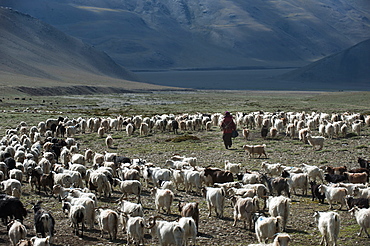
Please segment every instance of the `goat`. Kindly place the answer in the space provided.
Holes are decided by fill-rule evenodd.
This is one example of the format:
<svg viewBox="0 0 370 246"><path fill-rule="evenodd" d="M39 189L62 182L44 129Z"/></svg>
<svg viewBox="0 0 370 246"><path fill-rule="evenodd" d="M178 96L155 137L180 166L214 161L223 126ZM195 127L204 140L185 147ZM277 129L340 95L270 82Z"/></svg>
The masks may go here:
<svg viewBox="0 0 370 246"><path fill-rule="evenodd" d="M97 208L97 213L98 221L101 232L101 237L103 237L104 231L107 231L109 235L110 240L116 240L117 233L118 229L119 218L118 213L110 209L103 209L99 208L98 210Z"/></svg>
<svg viewBox="0 0 370 246"><path fill-rule="evenodd" d="M82 205L78 204L76 205L72 205L68 202L63 202L63 206L62 207L63 211L68 211L68 216L71 222L74 229L74 232L78 237L79 233L79 223L81 223L81 237L83 237L84 227L84 222L86 215L86 208Z"/></svg>
<svg viewBox="0 0 370 246"><path fill-rule="evenodd" d="M154 233L158 236L159 244L162 246L169 245L182 246L185 234L185 233L184 229L180 226L178 222L156 221L156 217L150 217L149 220L149 225L148 229L151 229L153 235Z"/></svg>
<svg viewBox="0 0 370 246"><path fill-rule="evenodd" d="M199 227L199 209L198 204L197 202L187 203L180 203L180 201L178 205L179 211L182 217L192 217L194 220L196 225L197 231L198 233Z"/></svg>
<svg viewBox="0 0 370 246"><path fill-rule="evenodd" d="M37 233L41 233L42 237L45 238L47 232L50 239L50 243L51 242L54 235L55 220L54 219L50 212L48 212L45 210L41 208L41 205L42 201L38 201L36 204L32 203L34 212L34 224L36 232Z"/></svg>
<svg viewBox="0 0 370 246"><path fill-rule="evenodd" d="M316 184L316 182L314 181L310 181L311 191L312 197L312 201L314 201L316 197L322 205L324 203L325 195L325 194L319 192L318 188L320 185L321 184Z"/></svg>
<svg viewBox="0 0 370 246"><path fill-rule="evenodd" d="M289 185L286 178L279 177L275 178L270 178L266 176L268 175L262 174L260 178L262 182L264 182L266 185L269 191L270 195L274 194L274 191L276 191L279 197L281 195L282 191L284 191L290 199L290 196Z"/></svg>
<svg viewBox="0 0 370 246"><path fill-rule="evenodd" d="M244 229L246 229L246 221L248 221L249 225L249 230L252 230L252 215L257 211L259 207L258 198L256 197L252 198L248 197L246 198L242 198L232 197L231 200L234 205L234 221L233 226L236 226L237 221L239 220L243 220L244 224Z"/></svg>
<svg viewBox="0 0 370 246"><path fill-rule="evenodd" d="M217 183L221 183L232 182L234 181L232 172L220 170L219 169L215 169L207 167L207 168L204 169L204 176L207 177L211 177L212 181L212 184Z"/></svg>
<svg viewBox="0 0 370 246"><path fill-rule="evenodd" d="M152 193L155 199L156 210L157 209L159 213L161 208L168 214L172 213L171 212L171 205L173 201L174 197L174 195L172 191L168 189L159 189L155 187L153 188L152 189ZM166 211L165 209L166 207Z"/></svg>
<svg viewBox="0 0 370 246"><path fill-rule="evenodd" d="M356 206L359 208L369 208L369 199L367 198L355 198L349 195L348 194L345 198L348 209L352 209L355 205Z"/></svg>
<svg viewBox="0 0 370 246"><path fill-rule="evenodd" d="M203 195L206 199L208 207L209 212L208 217L212 216L211 215L211 210L213 206L215 208L215 212L217 217L222 218L223 216L224 205L225 193L224 189L222 188L204 187L202 190Z"/></svg>
<svg viewBox="0 0 370 246"><path fill-rule="evenodd" d="M315 212L314 215L315 220L317 224L319 230L322 235L321 246L325 241L325 245L333 244L331 245L335 246L336 244L340 227L340 218L338 213L330 211L331 212Z"/></svg>
<svg viewBox="0 0 370 246"><path fill-rule="evenodd" d="M245 151L249 153L249 157L252 158L253 158L255 154L256 154L260 155L257 157L260 158L263 154L267 159L267 154L265 153L265 149L266 145L264 144L262 145L244 145L243 148Z"/></svg>
<svg viewBox="0 0 370 246"><path fill-rule="evenodd" d="M366 234L369 239L370 237L370 236L368 232L367 233L367 228L370 228L370 209L368 208L364 208L360 209L356 206L349 210L350 214L351 212L355 217L357 222L360 226L361 228L359 233L358 234L359 238L361 235L363 230Z"/></svg>
<svg viewBox="0 0 370 246"><path fill-rule="evenodd" d="M290 209L290 199L283 196L273 197L270 196L267 200L267 206L269 210L269 214L274 217L281 216L282 220L282 228L284 232L286 229L286 225L288 220Z"/></svg>
<svg viewBox="0 0 370 246"><path fill-rule="evenodd" d="M343 205L346 206L345 197L348 193L347 189L343 188L331 187L323 184L319 186L318 189L320 193L325 193L325 196L328 201L331 210L333 207L332 203L335 201L336 201L341 203L340 208L341 211Z"/></svg>
<svg viewBox="0 0 370 246"><path fill-rule="evenodd" d="M13 246L17 245L18 243L21 239L25 239L27 235L27 230L25 226L20 222L16 220L13 220L7 225L8 229L8 235Z"/></svg>
<svg viewBox="0 0 370 246"><path fill-rule="evenodd" d="M256 236L260 244L261 243L267 243L268 239L273 237L275 234L280 232L281 230L282 219L280 216L276 217L267 217L261 216L256 220L255 225L255 230Z"/></svg>

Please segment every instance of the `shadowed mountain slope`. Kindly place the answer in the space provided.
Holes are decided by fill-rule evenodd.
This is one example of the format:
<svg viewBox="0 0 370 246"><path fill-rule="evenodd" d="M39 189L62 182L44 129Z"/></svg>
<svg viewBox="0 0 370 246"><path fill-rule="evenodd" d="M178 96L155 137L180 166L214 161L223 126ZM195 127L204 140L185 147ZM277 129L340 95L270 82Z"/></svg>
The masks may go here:
<svg viewBox="0 0 370 246"><path fill-rule="evenodd" d="M279 77L279 79L290 81L294 81L298 83L302 82L321 83L334 88L338 85L338 88L343 89L342 86L346 85L351 88L355 86L359 89L370 90L370 39L369 39L336 54L326 57L308 65L285 74Z"/></svg>
<svg viewBox="0 0 370 246"><path fill-rule="evenodd" d="M117 62L129 69L211 68L224 67L263 66L268 67L301 66L348 48L370 37L370 5L368 0L266 0L262 1L250 0L232 0L228 1L218 0L181 0L177 1L167 0L146 1L138 0L35 0L31 1L17 0L0 0L0 4L22 11L53 25L62 31L96 47L105 52Z"/></svg>
<svg viewBox="0 0 370 246"><path fill-rule="evenodd" d="M115 87L121 90L156 89L166 89L166 88L143 83L138 83L135 75L113 61L108 55L77 39L69 36L49 25L28 15L6 8L0 8L0 85L4 90L8 87L22 87L25 93L27 87L67 87L78 86L79 89L90 85L98 92L100 87L112 88L109 91L113 92ZM76 90L77 94L83 92Z"/></svg>

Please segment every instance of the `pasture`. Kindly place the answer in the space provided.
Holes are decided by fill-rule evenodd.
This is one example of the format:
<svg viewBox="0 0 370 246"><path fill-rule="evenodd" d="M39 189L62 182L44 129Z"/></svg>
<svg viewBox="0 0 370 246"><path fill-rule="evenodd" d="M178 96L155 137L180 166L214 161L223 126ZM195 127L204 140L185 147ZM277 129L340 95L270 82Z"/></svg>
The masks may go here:
<svg viewBox="0 0 370 246"><path fill-rule="evenodd" d="M151 117L155 115L167 114L222 113L227 110L233 113L240 112L248 113L256 111L271 112L324 112L329 114L346 112L370 115L370 92L291 92L269 91L180 91L178 92L164 92L104 95L45 97L3 98L0 104L0 137L4 136L6 130L16 128L22 120L29 126L37 125L40 121L61 116L76 120L79 116L87 119L91 117L113 118L119 115L126 117L138 115ZM243 170L258 171L263 161L270 163L280 163L287 166L298 166L302 163L319 166L329 165L336 166L358 167L357 157L370 159L370 126L364 126L359 136L349 129L347 136L326 139L322 150L316 151L308 144L303 143L296 138L290 139L281 133L275 138L261 138L259 129L251 129L251 135L247 141L240 136L233 140L233 147L227 151L223 146L220 129L214 125L210 131L181 131L176 135L172 132L153 131L147 136L140 136L136 130L132 136L127 136L125 131L110 131L113 138L113 148L109 149L105 146L105 135L102 139L95 133L78 134L74 137L80 145L80 153L89 148L98 153L113 152L132 158L140 158L162 167L167 159L174 155L197 157L197 166L205 167L210 166L223 168L225 159L235 163L241 163ZM193 192L187 194L181 186L180 191L175 191L175 201L172 206L170 215L160 214L168 221L176 220L179 216L177 205L178 201L199 202L200 210L200 234L197 238L197 245L245 245L257 242L254 232L243 228L241 221L233 228L233 209L229 200L225 201L224 219L215 218L214 210L210 219L205 199L200 194ZM126 243L126 236L120 228L116 241L109 241L106 233L102 239L97 224L93 230L88 230L82 239L72 234L72 229L66 216L62 213L61 204L57 199L46 197L42 191L41 197L31 190L27 182L23 179L23 184L21 201L31 210L30 202L43 201L43 207L51 211L56 219L56 234L53 245L121 245ZM298 189L298 194L291 197L291 212L287 225L287 231L292 239L291 245L319 245L321 237L313 218L314 211L329 211L329 203L320 204L316 201L312 202L310 192L304 197ZM370 239L356 236L360 229L355 220L346 210L340 210L341 226L337 245L369 245ZM249 158L241 147L245 144L266 144L267 159ZM149 188L144 188L141 201L144 207L144 217L158 215ZM99 200L98 204L102 207L117 208L116 200L122 195L115 186L112 197ZM33 213L30 212L25 221L28 232L28 238L35 235L33 227ZM10 245L4 224L0 226L0 245ZM146 234L145 245L158 245L158 240ZM136 201L135 196L130 196L129 201ZM319 135L316 128L311 135ZM334 210L340 207L336 204Z"/></svg>

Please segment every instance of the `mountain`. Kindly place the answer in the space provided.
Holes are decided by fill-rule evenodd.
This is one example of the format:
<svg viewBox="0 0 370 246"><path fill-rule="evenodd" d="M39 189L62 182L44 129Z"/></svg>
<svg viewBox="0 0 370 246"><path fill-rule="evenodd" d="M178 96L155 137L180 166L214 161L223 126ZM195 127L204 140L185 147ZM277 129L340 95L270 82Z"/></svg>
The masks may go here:
<svg viewBox="0 0 370 246"><path fill-rule="evenodd" d="M29 14L56 27L60 30L89 44L105 52L119 64L131 70L193 68L269 67L301 66L341 51L369 38L370 38L370 5L368 0L227 0L148 0L47 0L0 0L0 5L7 6Z"/></svg>
<svg viewBox="0 0 370 246"><path fill-rule="evenodd" d="M312 83L325 84L326 86L334 88L338 86L339 89L344 89L349 87L364 90L370 90L370 38L353 46L341 52L329 56L303 67L279 76L279 79L286 81L294 81L298 83Z"/></svg>
<svg viewBox="0 0 370 246"><path fill-rule="evenodd" d="M32 87L44 88L43 94L58 94L59 92L80 93L105 91L103 92L123 91L141 89L163 89L163 87L142 83L138 83L136 76L115 62L105 53L73 37L69 36L58 30L54 27L28 15L6 8L0 7L0 84L3 92L6 88L15 87L20 91L27 93L38 94ZM54 92L46 88L57 87L60 89Z"/></svg>

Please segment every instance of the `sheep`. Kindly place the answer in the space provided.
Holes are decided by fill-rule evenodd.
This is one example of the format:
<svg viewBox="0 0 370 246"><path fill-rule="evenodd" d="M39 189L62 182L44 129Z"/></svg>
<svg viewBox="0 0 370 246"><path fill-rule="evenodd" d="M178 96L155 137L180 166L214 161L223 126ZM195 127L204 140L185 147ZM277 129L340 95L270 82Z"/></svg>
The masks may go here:
<svg viewBox="0 0 370 246"><path fill-rule="evenodd" d="M50 236L48 236L45 238L39 238L35 236L30 239L32 243L33 246L50 246Z"/></svg>
<svg viewBox="0 0 370 246"><path fill-rule="evenodd" d="M277 197L269 197L267 200L267 206L269 210L269 214L274 217L281 216L282 220L282 228L284 232L286 229L286 225L288 220L290 209L290 199L283 196L279 196Z"/></svg>
<svg viewBox="0 0 370 246"><path fill-rule="evenodd" d="M199 227L199 209L198 205L200 205L196 202L184 203L179 202L178 206L179 210L180 213L182 217L191 217L194 219L197 231L198 233Z"/></svg>
<svg viewBox="0 0 370 246"><path fill-rule="evenodd" d="M79 204L73 205L73 206L68 202L63 202L63 203L62 207L63 211L68 211L68 216L72 224L75 235L79 236L79 223L81 223L81 237L83 237L84 226L84 222L86 215L86 209L83 205Z"/></svg>
<svg viewBox="0 0 370 246"><path fill-rule="evenodd" d="M265 153L265 149L266 145L264 144L262 145L243 145L243 149L247 152L249 153L249 157L252 158L253 158L255 154L256 154L260 155L257 157L260 158L263 154L267 159L267 154Z"/></svg>
<svg viewBox="0 0 370 246"><path fill-rule="evenodd" d="M320 193L325 193L325 196L328 201L331 210L333 207L332 203L335 201L340 202L341 204L339 209L341 210L343 205L346 206L345 197L348 193L347 189L343 188L331 187L323 184L319 186L318 189Z"/></svg>
<svg viewBox="0 0 370 246"><path fill-rule="evenodd" d="M36 234L41 232L41 234L44 239L46 235L47 232L49 237L49 239L51 244L52 240L52 239L54 235L55 220L54 219L50 212L48 212L45 210L41 208L41 205L42 201L38 201L36 204L32 203L30 203L34 206L32 208L34 211L34 223Z"/></svg>
<svg viewBox="0 0 370 246"><path fill-rule="evenodd" d="M184 245L187 246L188 244L188 238L191 238L193 244L196 245L197 227L195 222L193 218L191 217L181 217L178 222L179 226L184 230Z"/></svg>
<svg viewBox="0 0 370 246"><path fill-rule="evenodd" d="M155 200L155 205L159 213L161 208L167 213L165 214L170 214L171 212L171 205L173 201L174 197L174 195L172 191L168 189L159 189L155 187L151 190ZM166 207L166 211L165 209Z"/></svg>
<svg viewBox="0 0 370 246"><path fill-rule="evenodd" d="M370 209L368 208L364 208L360 209L356 206L349 210L349 212L354 216L355 216L357 222L360 226L361 228L359 233L358 234L359 238L361 235L363 230L366 234L369 239L370 237L370 236L368 232L367 233L367 228L370 228Z"/></svg>
<svg viewBox="0 0 370 246"><path fill-rule="evenodd" d="M236 174L240 173L241 167L241 163L232 163L227 160L225 160L225 171L228 171L234 174Z"/></svg>
<svg viewBox="0 0 370 246"><path fill-rule="evenodd" d="M308 175L309 181L316 181L317 177L318 178L323 182L324 181L323 172L319 167L311 165L308 165L304 163L302 163L301 166L303 169Z"/></svg>
<svg viewBox="0 0 370 246"><path fill-rule="evenodd" d="M224 204L225 196L225 192L223 188L204 187L202 190L203 195L206 199L208 207L209 212L208 217L211 217L211 210L213 206L217 217L222 218L223 216Z"/></svg>
<svg viewBox="0 0 370 246"><path fill-rule="evenodd" d="M20 240L22 239L26 239L27 234L27 230L25 226L20 222L16 220L13 220L7 225L8 229L8 235L13 246L17 245Z"/></svg>
<svg viewBox="0 0 370 246"><path fill-rule="evenodd" d="M159 242L161 246L169 245L182 246L185 234L184 229L177 223L179 222L156 221L156 217L150 217L149 220L149 229L153 230L152 231L152 234L156 234L158 238Z"/></svg>
<svg viewBox="0 0 370 246"><path fill-rule="evenodd" d="M109 235L110 240L116 240L117 233L118 229L119 218L118 213L110 209L100 209L102 208L98 209L97 210L98 223L101 231L101 237L103 237L104 231L107 231Z"/></svg>
<svg viewBox="0 0 370 246"><path fill-rule="evenodd" d="M314 215L315 220L317 224L319 230L322 235L321 245L325 243L325 245L333 245L333 246L337 245L337 240L340 228L340 217L338 213L330 211L331 212L315 212Z"/></svg>
<svg viewBox="0 0 370 246"><path fill-rule="evenodd" d="M249 226L249 230L252 230L252 215L257 211L259 207L258 198L256 197L252 198L248 197L246 198L242 198L232 197L231 200L234 205L234 221L233 226L236 226L237 221L239 220L243 220L244 224L244 229L246 229L246 221L248 221Z"/></svg>
<svg viewBox="0 0 370 246"><path fill-rule="evenodd" d="M259 242L260 243L264 243L266 244L269 238L272 238L275 234L280 232L281 231L282 219L280 216L274 217L267 217L261 216L256 220L255 225L255 230L256 236Z"/></svg>
<svg viewBox="0 0 370 246"><path fill-rule="evenodd" d="M348 208L351 209L355 206L357 206L359 208L369 208L369 199L367 198L355 198L352 196L348 195L345 197L346 203Z"/></svg>
<svg viewBox="0 0 370 246"><path fill-rule="evenodd" d="M113 139L111 135L108 135L105 140L106 147L110 149L113 147Z"/></svg>
<svg viewBox="0 0 370 246"><path fill-rule="evenodd" d="M320 151L318 150L322 150L325 138L321 136L312 136L309 132L306 136L308 143L312 146L313 146L314 149ZM319 146L319 149L315 149L315 146Z"/></svg>
<svg viewBox="0 0 370 246"><path fill-rule="evenodd" d="M122 181L118 179L115 179L119 185L120 189L120 190L123 194L123 195L126 199L128 194L132 194L136 195L138 199L138 203L140 203L140 196L142 188L141 185L140 181L136 180L126 180Z"/></svg>
<svg viewBox="0 0 370 246"><path fill-rule="evenodd" d="M261 167L266 173L271 175L272 176L277 176L281 175L282 171L284 170L284 166L279 163L274 164L270 164L266 162L263 162L261 165Z"/></svg>

